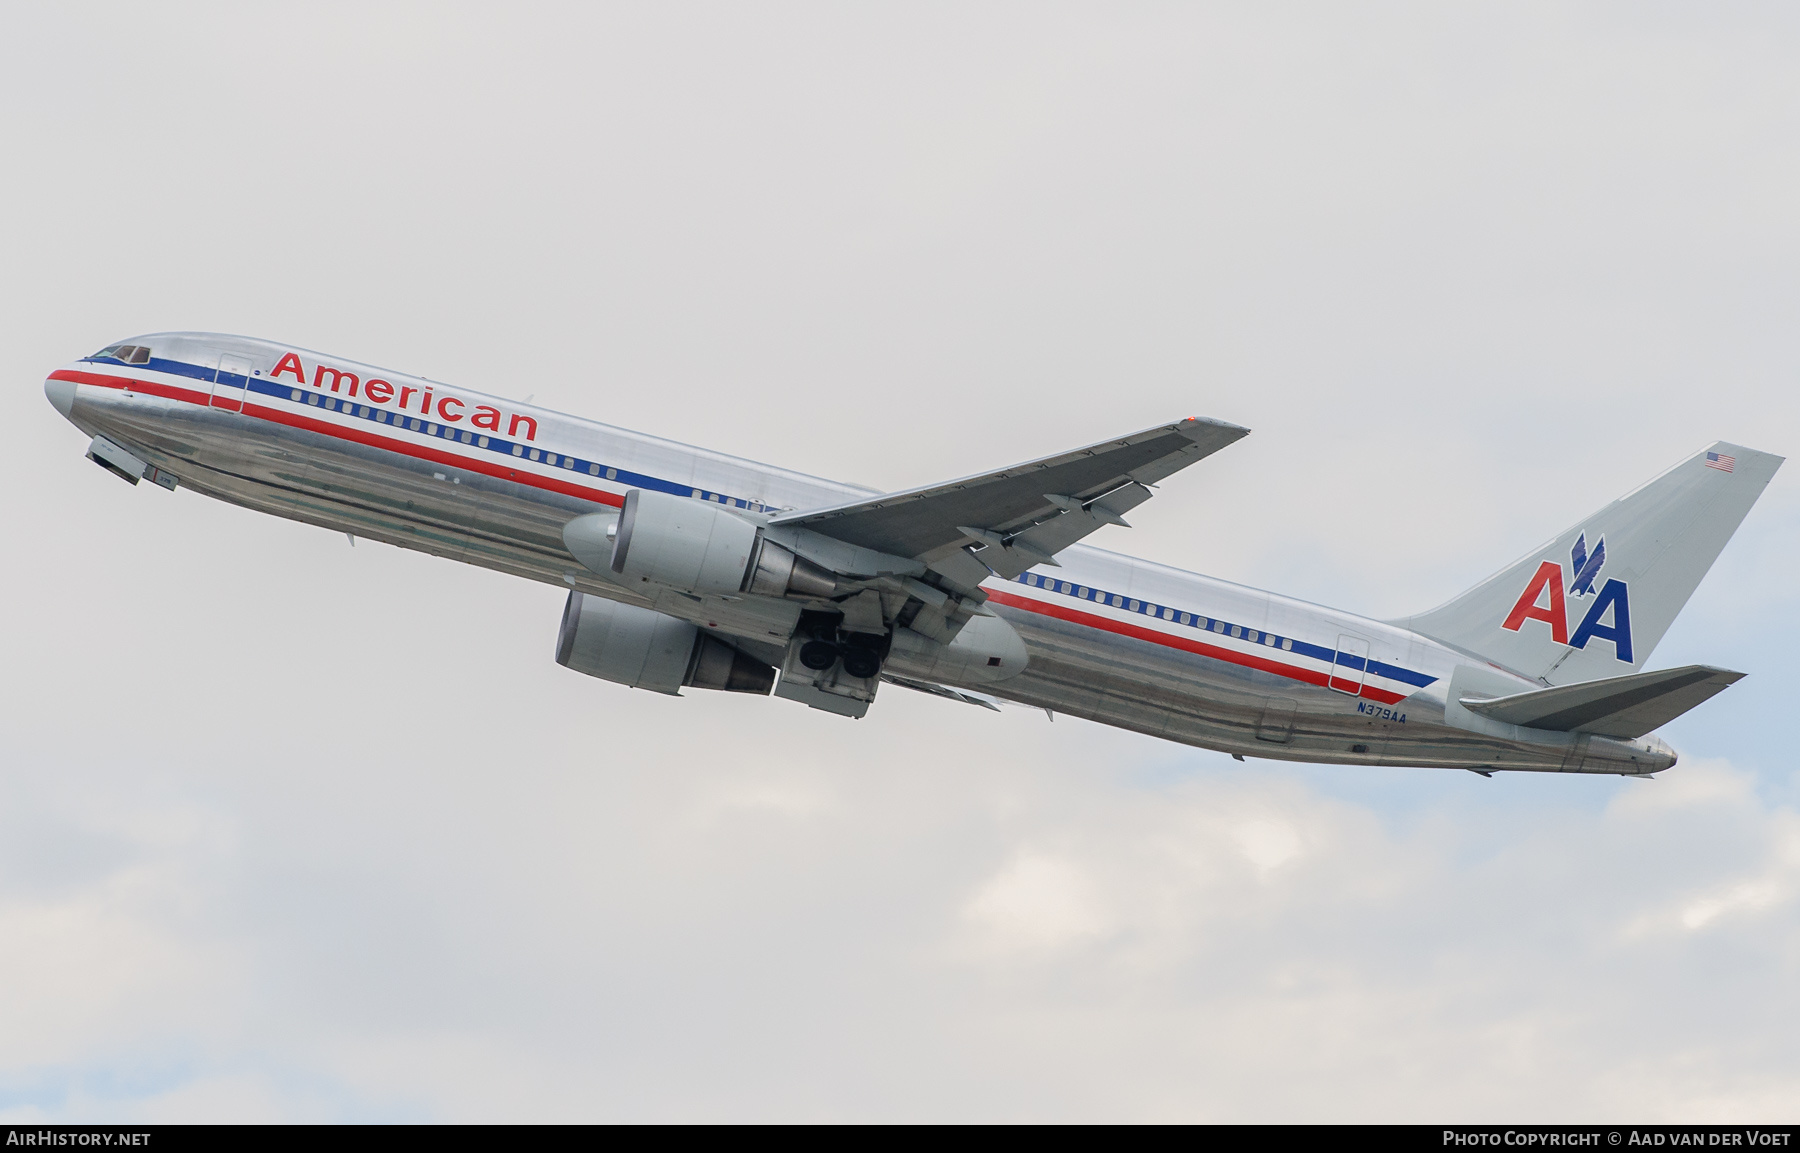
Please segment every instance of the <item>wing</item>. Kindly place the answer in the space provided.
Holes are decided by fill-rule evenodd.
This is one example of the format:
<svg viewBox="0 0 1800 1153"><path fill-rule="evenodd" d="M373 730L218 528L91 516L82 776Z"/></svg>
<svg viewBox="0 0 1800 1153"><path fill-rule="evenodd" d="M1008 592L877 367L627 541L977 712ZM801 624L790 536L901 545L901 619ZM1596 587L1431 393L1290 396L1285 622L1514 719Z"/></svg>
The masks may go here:
<svg viewBox="0 0 1800 1153"><path fill-rule="evenodd" d="M979 584L989 570L1013 577L1036 564L1054 564L1054 554L1106 524L1125 524L1121 514L1150 497L1148 486L1242 438L1249 430L1227 422L1192 418L991 472L934 485L776 517L772 524L803 528L880 553L917 560L968 588Z"/></svg>
<svg viewBox="0 0 1800 1153"><path fill-rule="evenodd" d="M975 693L953 689L946 686L883 673L881 677L882 682L894 684L919 692L949 699L999 712L1000 708L991 698Z"/></svg>

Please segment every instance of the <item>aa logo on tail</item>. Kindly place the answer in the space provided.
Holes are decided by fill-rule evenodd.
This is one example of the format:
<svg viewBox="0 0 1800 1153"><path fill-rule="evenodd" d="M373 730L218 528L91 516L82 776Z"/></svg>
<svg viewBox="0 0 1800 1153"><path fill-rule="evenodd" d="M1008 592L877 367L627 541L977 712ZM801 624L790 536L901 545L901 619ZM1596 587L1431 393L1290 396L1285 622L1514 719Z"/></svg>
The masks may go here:
<svg viewBox="0 0 1800 1153"><path fill-rule="evenodd" d="M1564 571L1559 562L1543 560L1501 626L1517 633L1528 619L1548 623L1554 642L1583 650L1592 638L1612 641L1618 661L1633 663L1628 589L1624 581L1608 578L1595 595L1594 584L1606 560L1604 536L1599 539L1589 554L1583 532L1571 550L1567 595L1579 599L1594 596L1573 636L1569 634ZM1610 610L1611 624L1603 622Z"/></svg>

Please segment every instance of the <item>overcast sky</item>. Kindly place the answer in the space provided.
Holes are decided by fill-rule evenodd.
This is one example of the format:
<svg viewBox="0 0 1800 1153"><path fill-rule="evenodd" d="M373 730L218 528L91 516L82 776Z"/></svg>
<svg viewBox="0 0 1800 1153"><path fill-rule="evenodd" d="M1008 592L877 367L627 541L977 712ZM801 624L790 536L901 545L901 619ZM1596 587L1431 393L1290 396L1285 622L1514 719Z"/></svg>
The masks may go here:
<svg viewBox="0 0 1800 1153"><path fill-rule="evenodd" d="M984 469L1190 414L1241 422L1254 435L1176 478L1099 545L1380 616L1429 608L1716 437L1793 456L1800 405L1800 21L1791 5L658 5L10 5L0 46L0 417L5 426L0 704L0 1120L1791 1120L1800 1092L1800 797L1793 756L1800 474L1782 471L1650 662L1725 664L1750 678L1664 731L1683 761L1657 782L1239 762L1022 708L996 714L891 690L857 723L771 699L653 696L575 675L551 659L563 592L109 477L41 394L46 372L123 336L177 328L263 335L845 480L896 488Z"/></svg>

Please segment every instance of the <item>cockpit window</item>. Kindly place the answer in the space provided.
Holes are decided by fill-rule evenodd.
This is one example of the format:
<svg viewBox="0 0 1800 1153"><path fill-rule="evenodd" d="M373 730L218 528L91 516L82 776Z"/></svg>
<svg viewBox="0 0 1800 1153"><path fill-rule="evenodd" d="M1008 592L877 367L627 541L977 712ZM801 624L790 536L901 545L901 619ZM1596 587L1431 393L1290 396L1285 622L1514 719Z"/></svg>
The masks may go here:
<svg viewBox="0 0 1800 1153"><path fill-rule="evenodd" d="M112 358L127 364L147 364L150 358L150 349L146 346L137 346L122 344L107 347L94 354L94 358Z"/></svg>

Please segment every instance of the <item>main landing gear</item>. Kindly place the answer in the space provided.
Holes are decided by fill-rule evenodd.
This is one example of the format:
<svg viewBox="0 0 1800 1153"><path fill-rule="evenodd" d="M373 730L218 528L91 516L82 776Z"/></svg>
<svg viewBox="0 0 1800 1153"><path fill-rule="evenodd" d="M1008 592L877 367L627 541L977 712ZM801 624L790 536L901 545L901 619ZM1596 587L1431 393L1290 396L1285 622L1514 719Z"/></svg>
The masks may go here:
<svg viewBox="0 0 1800 1153"><path fill-rule="evenodd" d="M846 633L839 629L843 617L830 614L809 612L802 615L800 632L812 635L800 648L799 659L803 666L816 672L828 670L841 661L844 673L852 677L867 679L878 675L889 646L889 638L886 634Z"/></svg>

